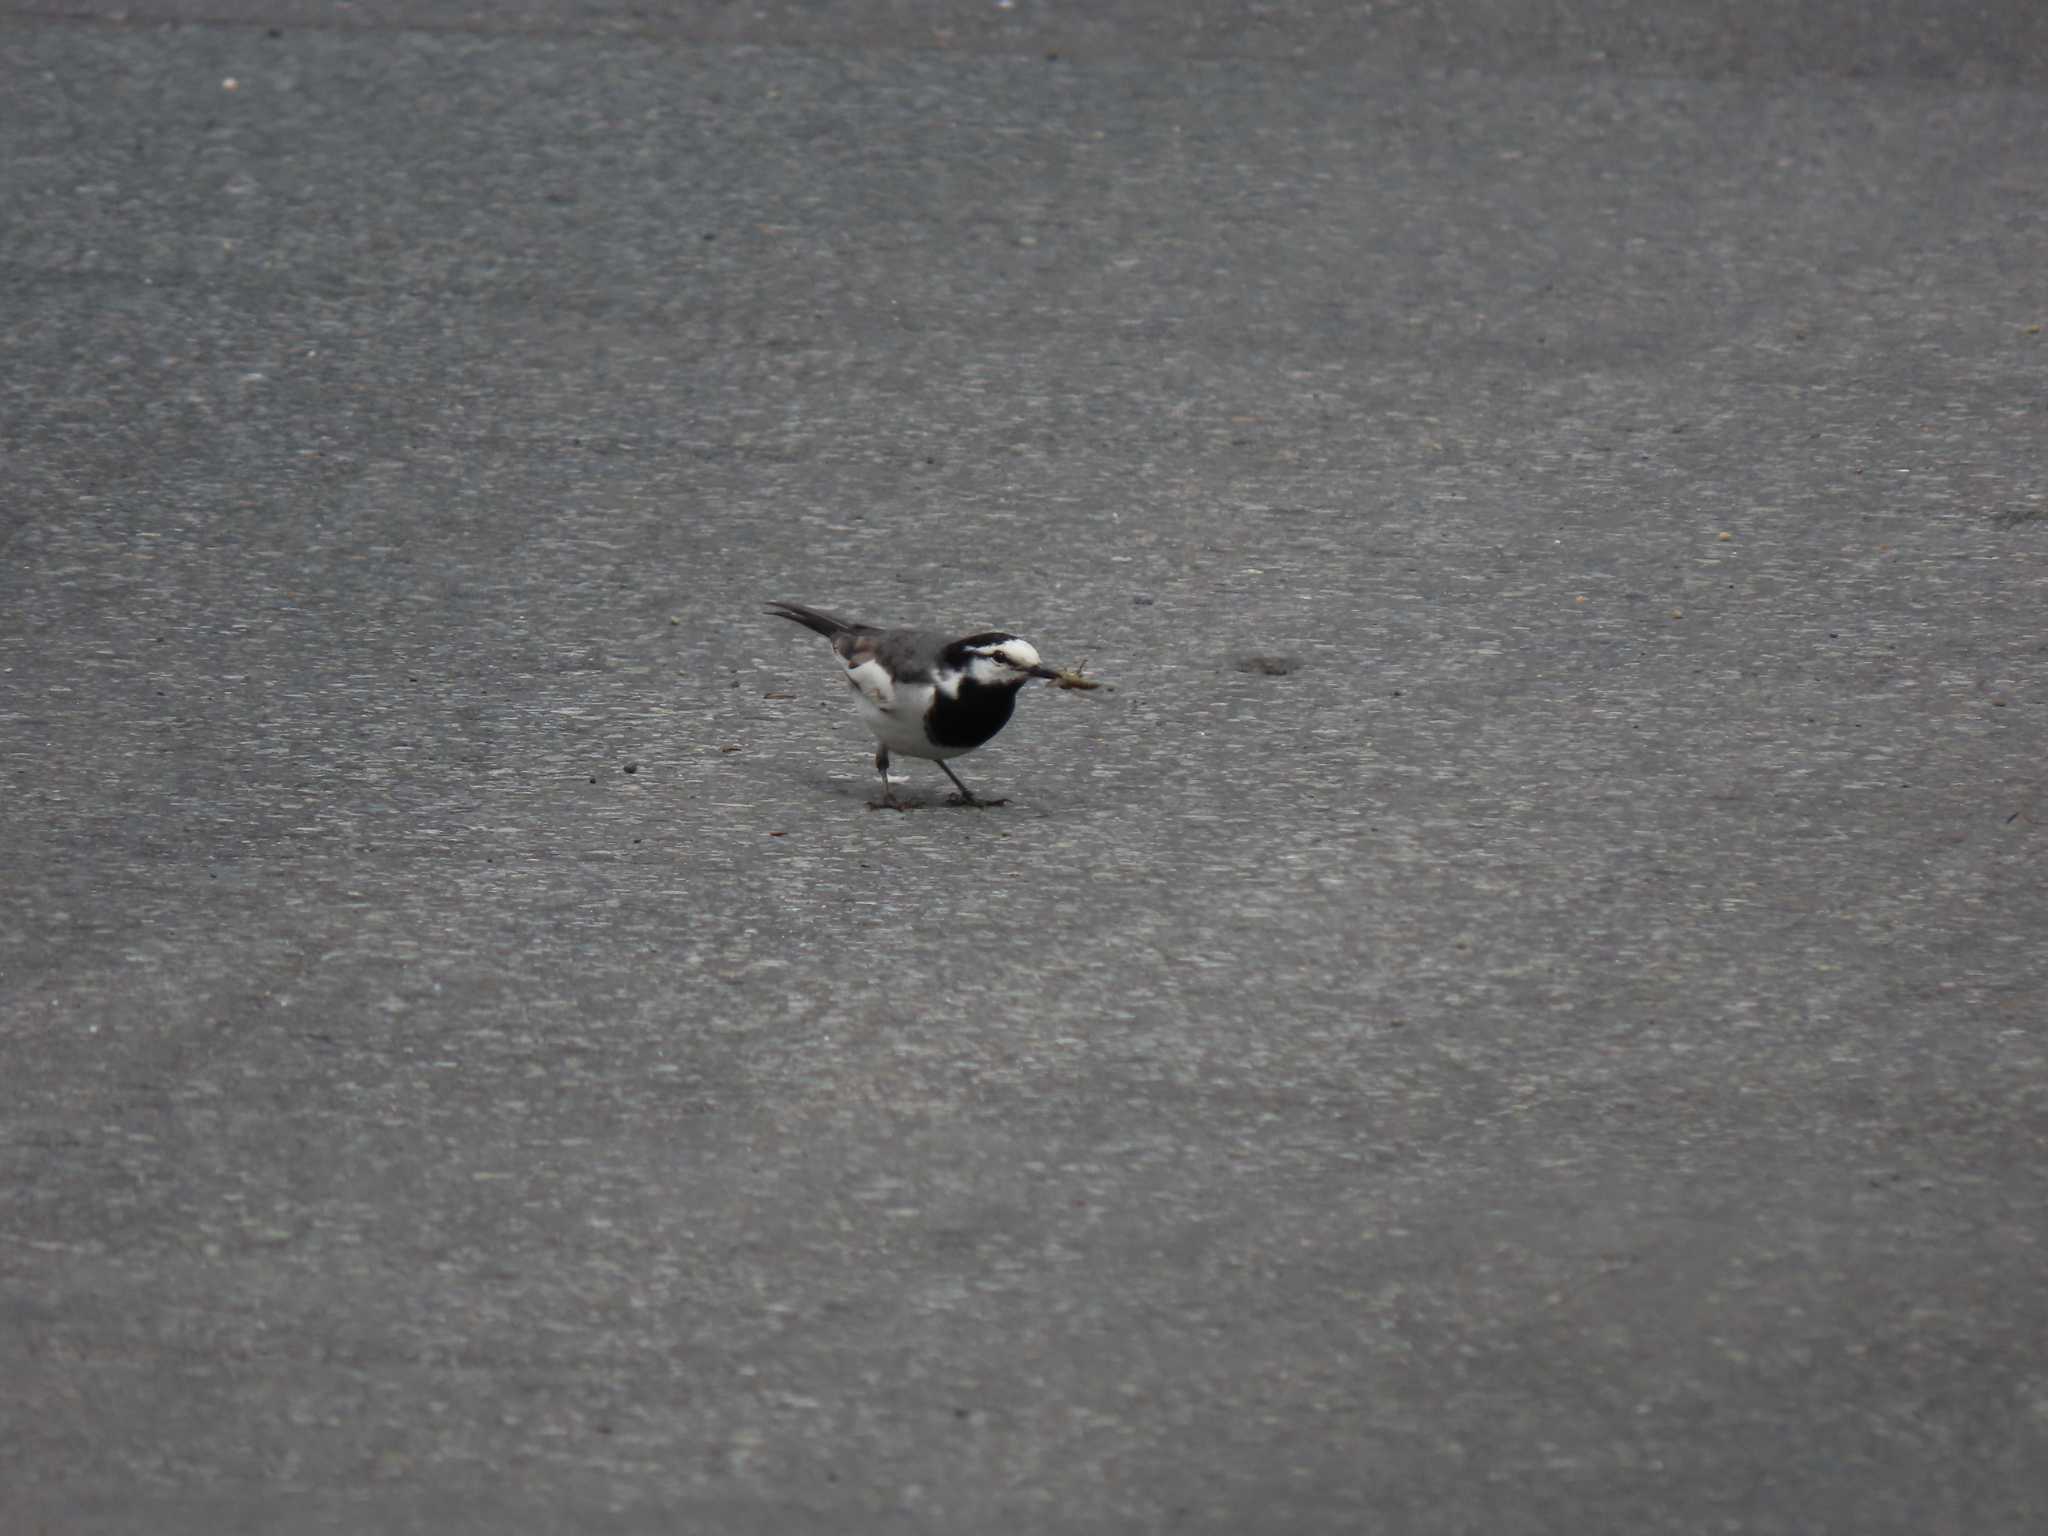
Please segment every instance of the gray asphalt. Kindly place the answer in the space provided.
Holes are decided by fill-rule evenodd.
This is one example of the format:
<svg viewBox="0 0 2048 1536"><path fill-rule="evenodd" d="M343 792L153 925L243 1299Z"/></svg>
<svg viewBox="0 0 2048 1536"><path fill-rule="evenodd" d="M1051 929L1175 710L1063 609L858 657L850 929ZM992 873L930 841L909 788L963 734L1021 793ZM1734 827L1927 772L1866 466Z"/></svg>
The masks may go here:
<svg viewBox="0 0 2048 1536"><path fill-rule="evenodd" d="M2037 1532L2048 1527L2048 802L2048 12L2010 3L1180 7L414 4L0 4L0 1523L5 1532ZM909 812L874 811L870 748L821 641L760 612L775 597L889 622L1014 629L1115 692L1030 691L1006 733L956 766L1001 809L949 808L928 765L902 764Z"/></svg>

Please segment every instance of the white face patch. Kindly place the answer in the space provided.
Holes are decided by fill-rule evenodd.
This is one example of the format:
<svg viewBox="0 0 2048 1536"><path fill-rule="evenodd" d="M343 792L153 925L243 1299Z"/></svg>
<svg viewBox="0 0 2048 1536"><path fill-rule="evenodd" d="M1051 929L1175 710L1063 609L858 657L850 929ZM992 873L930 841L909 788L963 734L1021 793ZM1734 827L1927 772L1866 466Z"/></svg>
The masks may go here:
<svg viewBox="0 0 2048 1536"><path fill-rule="evenodd" d="M1016 681L1015 675L1041 665L1039 654L1031 644L1021 639L1011 638L989 646L975 648L968 673L979 682L988 683Z"/></svg>
<svg viewBox="0 0 2048 1536"><path fill-rule="evenodd" d="M1020 640L1010 640L985 648L979 648L972 653L964 675L979 684L990 686L1010 686L1022 682L1031 668L1038 665L1038 654L1032 645ZM946 687L946 680L941 677L941 687L950 693L954 690Z"/></svg>
<svg viewBox="0 0 2048 1536"><path fill-rule="evenodd" d="M1039 654L1032 645L1020 639L1011 639L994 648L993 654L996 659L1020 671L1026 671L1041 664Z"/></svg>

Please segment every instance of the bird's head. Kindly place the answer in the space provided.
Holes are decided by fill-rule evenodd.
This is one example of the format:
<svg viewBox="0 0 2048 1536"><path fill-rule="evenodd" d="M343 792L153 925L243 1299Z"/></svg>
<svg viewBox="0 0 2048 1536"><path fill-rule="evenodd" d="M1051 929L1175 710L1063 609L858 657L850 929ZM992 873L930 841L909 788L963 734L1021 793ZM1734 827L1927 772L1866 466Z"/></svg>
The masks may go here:
<svg viewBox="0 0 2048 1536"><path fill-rule="evenodd" d="M948 646L946 660L950 666L973 681L986 686L1017 687L1032 678L1052 679L1059 675L1055 669L1045 666L1036 650L1029 642L1007 632L991 631L965 637Z"/></svg>

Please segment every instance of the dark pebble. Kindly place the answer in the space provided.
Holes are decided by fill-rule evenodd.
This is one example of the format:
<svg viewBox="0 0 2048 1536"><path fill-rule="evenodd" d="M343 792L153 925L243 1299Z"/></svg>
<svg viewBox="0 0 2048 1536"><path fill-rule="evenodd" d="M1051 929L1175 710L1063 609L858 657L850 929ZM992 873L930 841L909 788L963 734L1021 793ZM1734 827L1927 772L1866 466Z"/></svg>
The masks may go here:
<svg viewBox="0 0 2048 1536"><path fill-rule="evenodd" d="M1286 676L1298 671L1302 664L1299 658L1282 655L1253 654L1242 657L1235 664L1238 671L1254 675L1273 676Z"/></svg>

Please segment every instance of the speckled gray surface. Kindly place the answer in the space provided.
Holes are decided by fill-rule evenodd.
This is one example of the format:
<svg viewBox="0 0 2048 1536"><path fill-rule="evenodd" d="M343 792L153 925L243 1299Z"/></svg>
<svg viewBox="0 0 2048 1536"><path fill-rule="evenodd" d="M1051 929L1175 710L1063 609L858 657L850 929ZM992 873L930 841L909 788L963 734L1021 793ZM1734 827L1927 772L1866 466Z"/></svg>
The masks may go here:
<svg viewBox="0 0 2048 1536"><path fill-rule="evenodd" d="M2042 879L2048 591L2048 91L2038 7L1817 7L1383 7L1357 32L1292 6L1072 16L1019 6L895 6L860 29L830 8L455 7L275 6L0 8L0 423L6 446L0 622L0 1525L10 1531L2038 1531L2048 1524L2048 883ZM820 644L757 611L774 596L900 621L1010 626L1119 685L1096 696L1037 690L963 774L1007 808L948 810L936 772L909 764L912 814L871 813L868 746Z"/></svg>

